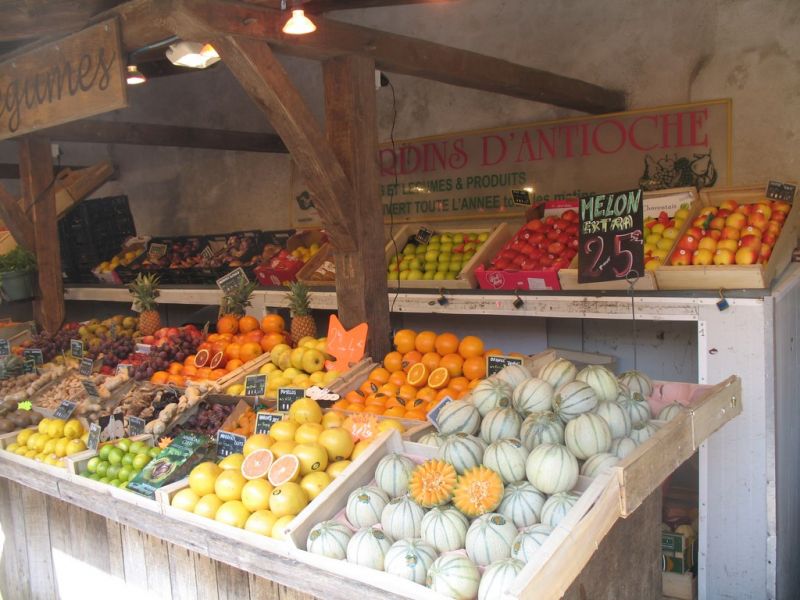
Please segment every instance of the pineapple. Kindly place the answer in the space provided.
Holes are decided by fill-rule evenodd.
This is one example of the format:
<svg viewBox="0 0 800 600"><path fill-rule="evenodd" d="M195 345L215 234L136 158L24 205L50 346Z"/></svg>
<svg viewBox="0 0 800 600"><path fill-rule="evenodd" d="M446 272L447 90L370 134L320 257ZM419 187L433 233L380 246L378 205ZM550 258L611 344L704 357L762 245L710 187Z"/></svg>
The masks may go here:
<svg viewBox="0 0 800 600"><path fill-rule="evenodd" d="M158 289L159 279L158 275L148 275L139 273L134 281L128 285L130 292L134 297L134 308L140 311L139 322L139 331L144 335L153 335L161 326L160 316L156 308L157 304L156 299L159 295Z"/></svg>
<svg viewBox="0 0 800 600"><path fill-rule="evenodd" d="M246 307L251 306L250 297L255 289L257 284L254 282L250 283L243 283L223 296L220 308L220 317L229 315L238 319L245 315Z"/></svg>
<svg viewBox="0 0 800 600"><path fill-rule="evenodd" d="M310 304L309 289L304 283L300 282L288 283L290 290L287 296L292 317L290 329L292 341L296 344L302 337L317 337L315 321L311 315Z"/></svg>

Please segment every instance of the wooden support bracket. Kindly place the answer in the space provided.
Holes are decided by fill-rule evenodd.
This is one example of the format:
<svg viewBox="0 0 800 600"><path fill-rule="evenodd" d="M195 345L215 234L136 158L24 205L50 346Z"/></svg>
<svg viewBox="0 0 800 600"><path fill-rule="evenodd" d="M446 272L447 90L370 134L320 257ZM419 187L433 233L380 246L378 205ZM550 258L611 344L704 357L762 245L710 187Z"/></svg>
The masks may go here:
<svg viewBox="0 0 800 600"><path fill-rule="evenodd" d="M35 252L35 237L33 224L31 220L25 213L19 203L19 199L11 195L0 183L0 216L14 239L22 247L31 252Z"/></svg>

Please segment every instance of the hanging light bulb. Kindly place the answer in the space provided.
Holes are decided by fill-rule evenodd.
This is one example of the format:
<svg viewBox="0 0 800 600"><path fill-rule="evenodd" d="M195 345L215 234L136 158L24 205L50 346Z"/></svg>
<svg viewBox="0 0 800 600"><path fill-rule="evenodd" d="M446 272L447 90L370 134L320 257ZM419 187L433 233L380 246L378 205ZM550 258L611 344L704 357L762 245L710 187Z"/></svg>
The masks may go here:
<svg viewBox="0 0 800 600"><path fill-rule="evenodd" d="M292 8L292 15L285 24L282 30L284 33L292 35L301 35L310 33L316 30L316 25L304 14L304 10ZM286 9L286 0L282 0L281 6L282 11ZM300 3L298 2L294 2L294 6Z"/></svg>
<svg viewBox="0 0 800 600"><path fill-rule="evenodd" d="M201 69L207 68L220 60L218 53L210 44L204 44L197 42L181 41L170 45L166 53L167 58L176 66Z"/></svg>
<svg viewBox="0 0 800 600"><path fill-rule="evenodd" d="M146 82L146 77L138 69L137 65L128 65L126 75L126 81L128 85L136 85L141 84Z"/></svg>

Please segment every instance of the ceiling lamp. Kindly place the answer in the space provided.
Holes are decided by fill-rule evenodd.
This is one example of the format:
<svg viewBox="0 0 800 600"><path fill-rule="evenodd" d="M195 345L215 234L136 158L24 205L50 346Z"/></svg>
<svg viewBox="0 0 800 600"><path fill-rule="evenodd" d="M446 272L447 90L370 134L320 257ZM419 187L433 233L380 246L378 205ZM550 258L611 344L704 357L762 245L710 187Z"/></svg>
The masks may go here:
<svg viewBox="0 0 800 600"><path fill-rule="evenodd" d="M285 24L282 29L284 33L292 35L304 35L315 31L317 26L304 14L304 10L292 8L292 15ZM286 11L286 0L282 0L281 5L281 9ZM294 1L293 6L302 3Z"/></svg>
<svg viewBox="0 0 800 600"><path fill-rule="evenodd" d="M188 68L203 69L208 67L219 61L220 57L215 49L209 44L203 44L198 42L180 41L169 46L166 53L168 60L174 65Z"/></svg>
<svg viewBox="0 0 800 600"><path fill-rule="evenodd" d="M143 73L141 73L136 65L127 65L126 80L128 85L136 85L141 84L146 82L146 78Z"/></svg>

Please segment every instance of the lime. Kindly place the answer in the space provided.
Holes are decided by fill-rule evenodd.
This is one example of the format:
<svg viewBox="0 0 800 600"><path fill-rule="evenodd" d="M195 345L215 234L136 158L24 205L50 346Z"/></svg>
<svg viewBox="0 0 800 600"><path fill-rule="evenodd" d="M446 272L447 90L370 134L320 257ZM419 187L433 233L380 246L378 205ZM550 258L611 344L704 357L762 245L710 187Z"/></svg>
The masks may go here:
<svg viewBox="0 0 800 600"><path fill-rule="evenodd" d="M143 442L139 441L134 441L130 446L131 447L127 451L136 454L140 454L144 452L146 453L149 449L147 445Z"/></svg>
<svg viewBox="0 0 800 600"><path fill-rule="evenodd" d="M93 480L98 481L101 479L100 475L96 473L94 473L90 475L89 478Z"/></svg>
<svg viewBox="0 0 800 600"><path fill-rule="evenodd" d="M110 465L107 461L100 461L96 466L95 471L100 477L104 477L107 475L107 471Z"/></svg>
<svg viewBox="0 0 800 600"><path fill-rule="evenodd" d="M108 458L109 454L113 447L109 444L106 444L99 449L98 455L100 459L104 461L108 460Z"/></svg>
<svg viewBox="0 0 800 600"><path fill-rule="evenodd" d="M128 481L123 481L119 483L117 487L121 489L127 489L128 485Z"/></svg>
<svg viewBox="0 0 800 600"><path fill-rule="evenodd" d="M115 486L117 486L121 483L119 479L116 478L109 481L109 485L117 487Z"/></svg>
<svg viewBox="0 0 800 600"><path fill-rule="evenodd" d="M116 442L115 446L124 452L128 452L130 448L131 444L130 440L126 438L122 438Z"/></svg>
<svg viewBox="0 0 800 600"><path fill-rule="evenodd" d="M102 477L97 481L100 481L102 483L107 483L111 480L107 477Z"/></svg>
<svg viewBox="0 0 800 600"><path fill-rule="evenodd" d="M136 471L132 470L128 478L128 481L132 481L138 475L140 471Z"/></svg>
<svg viewBox="0 0 800 600"><path fill-rule="evenodd" d="M123 451L117 448L112 447L108 454L108 461L113 465L119 465L121 462L124 455Z"/></svg>
<svg viewBox="0 0 800 600"><path fill-rule="evenodd" d="M110 464L106 472L106 476L110 478L117 478L120 471L122 467L118 464Z"/></svg>
<svg viewBox="0 0 800 600"><path fill-rule="evenodd" d="M133 468L138 471L145 467L148 463L152 460L149 454L145 453L140 453L135 456L132 463Z"/></svg>
<svg viewBox="0 0 800 600"><path fill-rule="evenodd" d="M159 454L161 452L161 448L160 448L156 446L156 447L151 448L148 453L151 458L156 458Z"/></svg>
<svg viewBox="0 0 800 600"><path fill-rule="evenodd" d="M131 470L129 466L122 466L118 472L117 476L120 481L127 482L131 473Z"/></svg>
<svg viewBox="0 0 800 600"><path fill-rule="evenodd" d="M125 453L122 458L121 463L124 466L128 466L132 465L133 459L135 458L136 454L129 453Z"/></svg>
<svg viewBox="0 0 800 600"><path fill-rule="evenodd" d="M87 464L86 469L91 473L95 473L97 470L97 466L101 463L101 459L96 456L90 459Z"/></svg>
<svg viewBox="0 0 800 600"><path fill-rule="evenodd" d="M92 474L88 469L84 470L80 473L80 476L89 478Z"/></svg>

